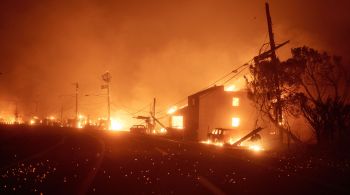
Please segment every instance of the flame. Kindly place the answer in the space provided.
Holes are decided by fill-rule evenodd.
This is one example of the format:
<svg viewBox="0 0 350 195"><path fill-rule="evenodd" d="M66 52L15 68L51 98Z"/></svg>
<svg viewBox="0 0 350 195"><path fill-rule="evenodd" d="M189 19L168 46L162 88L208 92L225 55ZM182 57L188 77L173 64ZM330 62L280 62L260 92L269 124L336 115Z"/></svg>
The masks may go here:
<svg viewBox="0 0 350 195"><path fill-rule="evenodd" d="M241 138L234 138L230 137L229 142L230 145L232 145L240 139Z"/></svg>
<svg viewBox="0 0 350 195"><path fill-rule="evenodd" d="M160 133L164 134L165 133L168 131L164 128L161 128L160 131Z"/></svg>
<svg viewBox="0 0 350 195"><path fill-rule="evenodd" d="M83 129L83 125L81 121L78 121L77 124L77 128L81 129L82 127Z"/></svg>
<svg viewBox="0 0 350 195"><path fill-rule="evenodd" d="M177 111L178 107L177 109L177 106L174 106L170 108L167 113L170 114L172 114Z"/></svg>
<svg viewBox="0 0 350 195"><path fill-rule="evenodd" d="M209 139L206 141L202 141L201 143L212 145L219 146L219 147L223 147L224 145L224 143L222 142L213 142Z"/></svg>
<svg viewBox="0 0 350 195"><path fill-rule="evenodd" d="M35 120L33 119L30 120L30 125L35 125Z"/></svg>
<svg viewBox="0 0 350 195"><path fill-rule="evenodd" d="M111 118L111 125L109 130L114 131L127 131L125 130L124 130L124 126L122 122L120 120Z"/></svg>
<svg viewBox="0 0 350 195"><path fill-rule="evenodd" d="M264 150L262 147L262 146L255 144L253 145L252 145L248 147L250 150L258 152Z"/></svg>
<svg viewBox="0 0 350 195"><path fill-rule="evenodd" d="M240 147L246 147L250 150L257 152L263 151L264 149L264 147L259 143L245 142L243 142L238 145ZM232 145L240 139L241 138L236 138L230 137L229 142L227 142L231 145Z"/></svg>
<svg viewBox="0 0 350 195"><path fill-rule="evenodd" d="M225 86L224 91L230 91L228 92L238 91L238 88L234 85L228 85L230 86Z"/></svg>

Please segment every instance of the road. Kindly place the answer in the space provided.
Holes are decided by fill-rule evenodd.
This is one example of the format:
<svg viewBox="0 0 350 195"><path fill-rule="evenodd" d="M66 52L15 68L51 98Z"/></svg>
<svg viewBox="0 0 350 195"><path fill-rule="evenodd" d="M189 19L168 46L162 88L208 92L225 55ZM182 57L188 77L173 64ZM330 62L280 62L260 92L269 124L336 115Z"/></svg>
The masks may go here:
<svg viewBox="0 0 350 195"><path fill-rule="evenodd" d="M325 193L349 193L350 170L348 160L342 161L341 164L330 165L319 159L311 159L301 160L294 157L277 156L270 152L255 152L190 142L183 142L155 136L136 135L125 132L111 132L76 129L26 127L16 128L0 128L0 174L0 193L69 194L232 194L236 193L243 194L279 193L288 194Z"/></svg>

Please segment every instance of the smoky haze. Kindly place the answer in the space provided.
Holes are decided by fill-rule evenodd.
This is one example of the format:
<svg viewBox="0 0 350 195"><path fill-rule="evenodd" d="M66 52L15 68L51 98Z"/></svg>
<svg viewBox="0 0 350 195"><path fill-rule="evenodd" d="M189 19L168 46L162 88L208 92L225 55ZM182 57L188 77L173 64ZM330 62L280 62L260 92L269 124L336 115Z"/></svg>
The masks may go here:
<svg viewBox="0 0 350 195"><path fill-rule="evenodd" d="M29 116L35 114L40 116L58 115L62 105L65 117L74 117L74 82L80 82L80 112L94 117L105 114L106 108L104 91L99 88L102 83L101 75L108 70L112 75L111 91L112 99L112 111L122 113L133 112L150 104L153 97L157 97L159 111L163 109L210 84L218 78L255 56L263 43L267 41L267 35L264 0L242 1L208 1L204 0L192 1L92 1L44 1L35 0L31 1L2 1L0 8L0 77L0 105L4 112L13 112L15 101L22 116ZM329 51L343 56L347 62L350 42L348 37L350 24L349 3L345 1L288 0L284 1L270 0L270 7L277 43L290 40L290 44L279 51L280 58L287 57L291 48L304 45Z"/></svg>

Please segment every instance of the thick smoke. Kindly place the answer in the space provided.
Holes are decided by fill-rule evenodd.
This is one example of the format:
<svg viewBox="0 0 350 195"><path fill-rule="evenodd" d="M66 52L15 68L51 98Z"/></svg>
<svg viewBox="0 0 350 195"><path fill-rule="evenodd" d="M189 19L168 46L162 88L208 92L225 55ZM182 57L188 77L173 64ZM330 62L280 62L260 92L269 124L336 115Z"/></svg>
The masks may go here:
<svg viewBox="0 0 350 195"><path fill-rule="evenodd" d="M3 1L0 8L0 73L0 97L1 105L13 105L8 110L12 112L15 101L22 115L27 116L35 114L41 116L58 115L62 106L65 117L72 117L74 113L74 82L80 82L80 111L93 117L105 114L106 109L104 91L99 88L102 83L100 77L106 70L112 74L112 108L114 112L126 111L131 113L151 103L153 97L157 97L159 111L208 85L224 74L244 63L256 55L262 44L266 41L266 25L264 1L260 0L248 1L114 1L43 1ZM287 58L291 47L306 45L330 51L348 58L349 45L348 28L350 24L346 1L304 1L300 0L280 1L270 1L276 39L278 43L290 39L290 44L279 51L281 58Z"/></svg>

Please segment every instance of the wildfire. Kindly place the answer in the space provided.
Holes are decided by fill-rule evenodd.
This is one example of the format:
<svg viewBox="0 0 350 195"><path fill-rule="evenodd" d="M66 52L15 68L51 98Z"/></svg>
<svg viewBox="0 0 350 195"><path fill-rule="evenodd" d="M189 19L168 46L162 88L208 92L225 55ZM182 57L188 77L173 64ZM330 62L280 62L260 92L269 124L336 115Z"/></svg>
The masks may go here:
<svg viewBox="0 0 350 195"><path fill-rule="evenodd" d="M82 128L84 127L81 121L78 121L77 124L77 128L81 129Z"/></svg>
<svg viewBox="0 0 350 195"><path fill-rule="evenodd" d="M161 128L159 132L162 134L168 133L167 132L167 130L165 128Z"/></svg>
<svg viewBox="0 0 350 195"><path fill-rule="evenodd" d="M40 121L38 117L34 116L34 117L30 119L29 124L30 125L36 125L40 123Z"/></svg>
<svg viewBox="0 0 350 195"><path fill-rule="evenodd" d="M252 145L248 147L249 149L257 152L264 150L262 147L263 146L257 145Z"/></svg>
<svg viewBox="0 0 350 195"><path fill-rule="evenodd" d="M223 147L224 145L224 143L222 142L212 142L212 141L208 139L207 141L202 141L201 143L212 145L219 146L219 147Z"/></svg>
<svg viewBox="0 0 350 195"><path fill-rule="evenodd" d="M170 108L167 113L170 114L172 114L177 111L178 107L177 109L177 106L174 106Z"/></svg>
<svg viewBox="0 0 350 195"><path fill-rule="evenodd" d="M111 118L111 125L109 130L114 131L127 131L125 130L124 128L123 130L124 126L123 124L120 120Z"/></svg>
<svg viewBox="0 0 350 195"><path fill-rule="evenodd" d="M235 85L228 85L230 86L225 86L224 90L227 91L231 91L229 92L235 91L239 90L238 89Z"/></svg>
<svg viewBox="0 0 350 195"><path fill-rule="evenodd" d="M231 137L229 140L229 144L232 145L240 139L238 138L235 139Z"/></svg>

